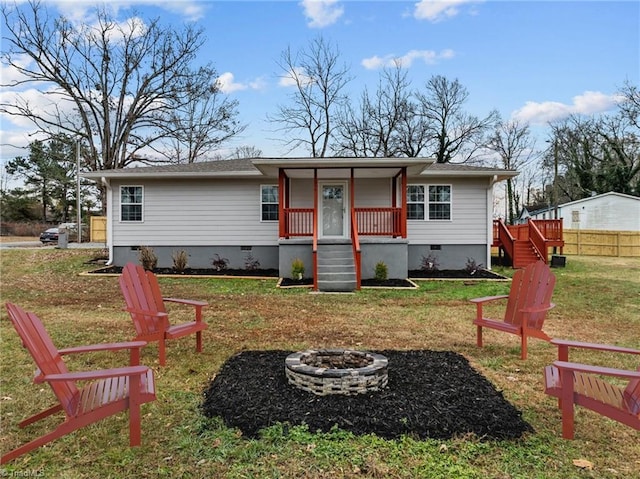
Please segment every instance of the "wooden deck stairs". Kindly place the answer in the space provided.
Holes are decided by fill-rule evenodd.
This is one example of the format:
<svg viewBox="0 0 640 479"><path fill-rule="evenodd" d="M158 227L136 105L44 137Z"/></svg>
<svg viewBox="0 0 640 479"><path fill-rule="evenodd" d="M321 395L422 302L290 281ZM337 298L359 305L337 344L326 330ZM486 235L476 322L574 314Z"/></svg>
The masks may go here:
<svg viewBox="0 0 640 479"><path fill-rule="evenodd" d="M503 252L510 261L513 268L523 268L539 260L549 263L549 248L556 250L559 246L561 254L564 246L562 224L562 219L559 220L529 220L526 224L514 225L507 225L501 220L494 221L493 236L493 246L498 248L500 256Z"/></svg>

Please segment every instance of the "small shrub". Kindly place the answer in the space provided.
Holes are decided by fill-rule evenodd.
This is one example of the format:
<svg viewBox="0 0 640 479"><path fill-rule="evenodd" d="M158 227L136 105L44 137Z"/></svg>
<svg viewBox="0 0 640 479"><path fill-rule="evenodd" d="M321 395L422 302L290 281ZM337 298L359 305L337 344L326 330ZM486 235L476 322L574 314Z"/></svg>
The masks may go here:
<svg viewBox="0 0 640 479"><path fill-rule="evenodd" d="M472 258L467 258L467 262L465 266L465 271L471 275L474 275L477 271L482 269L484 268L483 264L479 264Z"/></svg>
<svg viewBox="0 0 640 479"><path fill-rule="evenodd" d="M438 271L439 265L435 257L432 253L427 256L422 256L420 269L424 271L431 272Z"/></svg>
<svg viewBox="0 0 640 479"><path fill-rule="evenodd" d="M292 277L293 279L297 279L301 280L304 276L305 269L303 261L299 258L295 258L292 262L292 271L291 269Z"/></svg>
<svg viewBox="0 0 640 479"><path fill-rule="evenodd" d="M375 269L375 279L378 280L383 281L387 279L388 277L388 268L386 264L381 261L376 264Z"/></svg>
<svg viewBox="0 0 640 479"><path fill-rule="evenodd" d="M212 262L213 267L218 271L222 271L228 269L229 260L225 258L221 257L216 253Z"/></svg>
<svg viewBox="0 0 640 479"><path fill-rule="evenodd" d="M172 253L173 267L177 272L184 272L187 267L188 259L188 253L184 250L179 250Z"/></svg>
<svg viewBox="0 0 640 479"><path fill-rule="evenodd" d="M245 269L248 270L254 271L260 268L260 264L259 260L254 257L251 253L248 253L244 260Z"/></svg>
<svg viewBox="0 0 640 479"><path fill-rule="evenodd" d="M157 266L158 259L152 247L142 246L139 251L139 260L144 269L149 271L153 271Z"/></svg>

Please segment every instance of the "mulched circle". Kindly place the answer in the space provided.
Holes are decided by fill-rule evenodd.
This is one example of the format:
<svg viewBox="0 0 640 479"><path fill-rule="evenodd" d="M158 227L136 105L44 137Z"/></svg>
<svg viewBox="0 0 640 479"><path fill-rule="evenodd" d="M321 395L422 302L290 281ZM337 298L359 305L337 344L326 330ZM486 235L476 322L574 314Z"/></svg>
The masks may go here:
<svg viewBox="0 0 640 479"><path fill-rule="evenodd" d="M236 354L227 361L203 392L204 398L201 408L206 417L221 417L228 427L238 428L246 437L258 437L261 429L279 423L294 425L306 424L311 431L329 432L334 425L359 435L372 433L386 439L395 439L407 435L421 439L428 438L447 439L472 433L481 439L514 439L534 430L521 416L520 412L483 376L473 369L464 357L454 352L422 350L405 351L389 350L377 352L387 357L389 362L389 384L385 390L350 396L339 395L317 396L288 384L284 370L284 360L293 351L246 351Z"/></svg>

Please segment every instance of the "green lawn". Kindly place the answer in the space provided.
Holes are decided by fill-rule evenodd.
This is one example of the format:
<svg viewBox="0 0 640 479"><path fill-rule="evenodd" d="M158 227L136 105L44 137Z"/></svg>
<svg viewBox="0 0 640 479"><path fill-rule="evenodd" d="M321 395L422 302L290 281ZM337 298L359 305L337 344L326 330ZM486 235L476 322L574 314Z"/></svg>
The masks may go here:
<svg viewBox="0 0 640 479"><path fill-rule="evenodd" d="M578 408L575 441L560 439L560 415L554 400L543 393L542 369L555 359L556 349L546 342L530 340L528 361L520 361L518 337L487 330L484 349L475 347L474 308L468 298L508 292L509 283L420 282L419 290L364 290L352 295L311 294L308 289L276 289L276 280L161 278L162 291L169 296L207 300L205 319L210 327L205 333L203 354L194 353L192 336L168 343L167 367L158 367L156 345L145 348L142 361L155 369L158 400L143 406L142 447L128 448L128 422L125 414L114 416L48 444L0 468L0 475L66 478L87 477L330 478L640 478L640 432ZM462 354L518 407L536 432L516 441L484 441L475 437L422 441L408 437L390 442L374 436L359 437L338 429L324 435L299 427L271 426L259 440L248 440L216 419L208 420L199 413L202 392L225 360L238 351L252 349L304 349L312 347L343 347L365 349L422 349L451 350ZM1 302L12 301L38 314L58 347L132 339L133 326L124 311L116 277L79 275L95 267L85 263L98 253L90 250L0 250ZM557 307L550 312L545 329L552 336L640 348L640 259L567 256L567 268L553 269L558 278L554 299ZM48 386L32 384L33 362L20 343L3 306L0 316L0 449L5 452L57 425L59 416L19 430L17 422L51 405L54 398ZM112 354L74 358L68 363L71 369L114 367L127 363L126 355ZM638 367L630 358L582 353L571 358L625 368ZM170 310L175 321L187 320L191 311L177 306Z"/></svg>

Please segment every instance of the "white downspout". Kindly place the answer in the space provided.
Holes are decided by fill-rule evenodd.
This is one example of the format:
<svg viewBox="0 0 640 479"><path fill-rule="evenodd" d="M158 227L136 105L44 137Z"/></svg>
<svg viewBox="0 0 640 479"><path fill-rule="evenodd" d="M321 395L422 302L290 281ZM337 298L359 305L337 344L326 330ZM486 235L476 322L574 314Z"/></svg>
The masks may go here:
<svg viewBox="0 0 640 479"><path fill-rule="evenodd" d="M493 188L498 179L498 175L494 175L489 181L489 186L487 189L486 205L487 209L487 236L488 240L486 252L486 257L485 264L487 265L487 269L491 271L491 246L493 242Z"/></svg>
<svg viewBox="0 0 640 479"><path fill-rule="evenodd" d="M109 254L106 266L112 265L113 261L113 243L112 239L113 237L112 233L113 223L113 216L110 212L112 203L112 189L109 181L105 177L101 177L101 184L105 187L107 196L107 207L106 238Z"/></svg>

